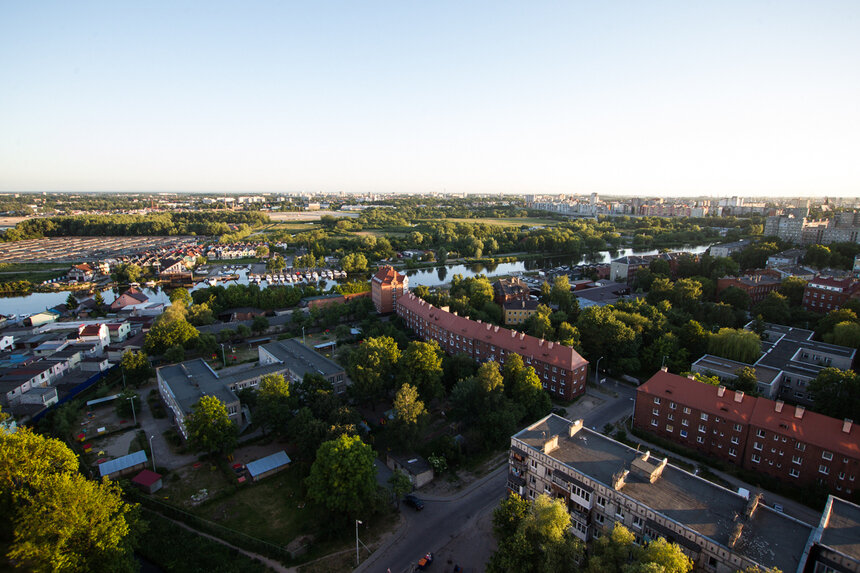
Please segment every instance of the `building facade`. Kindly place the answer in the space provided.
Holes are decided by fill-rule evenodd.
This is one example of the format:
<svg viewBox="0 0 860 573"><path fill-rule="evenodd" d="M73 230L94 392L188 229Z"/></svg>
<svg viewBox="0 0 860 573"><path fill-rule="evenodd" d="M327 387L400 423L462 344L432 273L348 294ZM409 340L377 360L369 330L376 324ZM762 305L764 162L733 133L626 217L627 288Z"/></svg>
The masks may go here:
<svg viewBox="0 0 860 573"><path fill-rule="evenodd" d="M838 278L823 276L818 276L808 282L804 290L802 305L805 310L821 313L825 313L839 308L850 299L860 297L860 282L851 277Z"/></svg>
<svg viewBox="0 0 860 573"><path fill-rule="evenodd" d="M738 277L725 277L717 279L717 285L716 289L718 295L727 288L732 287L738 288L748 294L753 304L763 301L769 293L778 290L781 285L782 280L777 272L773 271L764 271L760 273Z"/></svg>
<svg viewBox="0 0 860 573"><path fill-rule="evenodd" d="M507 354L515 353L521 356L525 365L534 367L543 387L553 395L565 400L571 400L585 391L588 362L577 353L573 348L479 321L474 321L434 306L410 293L397 300L397 313L414 333L424 340L436 340L442 349L451 354L463 353L480 362L491 360L503 365Z"/></svg>
<svg viewBox="0 0 860 573"><path fill-rule="evenodd" d="M638 388L634 413L634 427L687 447L794 485L823 484L840 495L851 496L857 491L860 474L860 430L849 420L839 420L806 410L803 406L790 406L781 401L773 401L765 398L746 396L743 392L727 390L724 386L713 386L664 371L660 371Z"/></svg>
<svg viewBox="0 0 860 573"><path fill-rule="evenodd" d="M405 294L408 290L408 277L404 274L400 274L392 266L384 266L374 275L371 281L371 297L378 313L383 314L395 313L397 300Z"/></svg>
<svg viewBox="0 0 860 573"><path fill-rule="evenodd" d="M513 325L522 324L528 320L531 316L535 314L540 303L535 300L514 300L516 301L507 302L502 305L504 317L504 323L507 325Z"/></svg>
<svg viewBox="0 0 860 573"><path fill-rule="evenodd" d="M517 301L525 301L529 299L530 293L530 288L523 280L517 277L500 279L493 283L494 295L494 302L501 306L507 303Z"/></svg>

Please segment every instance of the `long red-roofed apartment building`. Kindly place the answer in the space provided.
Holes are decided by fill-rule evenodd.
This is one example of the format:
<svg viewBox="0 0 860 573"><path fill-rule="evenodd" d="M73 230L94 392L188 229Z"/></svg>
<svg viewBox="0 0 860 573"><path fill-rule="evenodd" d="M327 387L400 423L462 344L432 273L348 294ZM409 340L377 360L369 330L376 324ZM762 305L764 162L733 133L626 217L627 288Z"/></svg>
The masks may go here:
<svg viewBox="0 0 860 573"><path fill-rule="evenodd" d="M566 400L571 400L585 391L588 362L571 347L539 339L522 333L479 321L475 321L433 306L410 292L397 299L396 307L397 313L418 336L425 340L436 340L442 349L451 354L463 353L478 361L494 361L503 365L507 354L515 353L521 356L526 366L533 366L544 388L556 397Z"/></svg>
<svg viewBox="0 0 860 573"><path fill-rule="evenodd" d="M371 294L372 300L378 313L383 314L387 314L395 312L396 303L399 298L408 292L408 277L404 274L400 274L392 266L382 266L373 277L371 281Z"/></svg>
<svg viewBox="0 0 860 573"><path fill-rule="evenodd" d="M637 389L634 426L684 446L752 470L798 485L820 482L848 497L860 488L860 431L850 420L840 420L766 398L746 396L741 392L707 384L663 371L659 371Z"/></svg>

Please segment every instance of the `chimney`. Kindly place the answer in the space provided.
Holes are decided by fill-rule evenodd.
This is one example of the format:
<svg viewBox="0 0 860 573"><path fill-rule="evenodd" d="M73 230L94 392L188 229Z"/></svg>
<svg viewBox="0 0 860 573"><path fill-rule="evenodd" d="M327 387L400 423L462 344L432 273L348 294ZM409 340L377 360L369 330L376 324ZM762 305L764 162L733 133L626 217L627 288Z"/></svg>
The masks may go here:
<svg viewBox="0 0 860 573"><path fill-rule="evenodd" d="M545 341L544 339L540 339L539 342L539 346L543 346L543 345Z"/></svg>
<svg viewBox="0 0 860 573"><path fill-rule="evenodd" d="M509 332L511 333L511 337L514 338L515 338L516 334L516 331L512 330Z"/></svg>
<svg viewBox="0 0 860 573"><path fill-rule="evenodd" d="M718 387L718 391L717 393L718 397L723 397L725 393L726 388L724 386L720 385Z"/></svg>
<svg viewBox="0 0 860 573"><path fill-rule="evenodd" d="M554 344L551 340L549 343L548 341L548 349L552 349Z"/></svg>
<svg viewBox="0 0 860 573"><path fill-rule="evenodd" d="M668 372L668 370L666 366L661 366L661 369L659 369L663 372Z"/></svg>
<svg viewBox="0 0 860 573"><path fill-rule="evenodd" d="M454 316L458 316L458 314L455 310L453 313Z"/></svg>
<svg viewBox="0 0 860 573"><path fill-rule="evenodd" d="M744 392L742 391L735 391L734 401L740 403L742 402L744 396Z"/></svg>
<svg viewBox="0 0 860 573"><path fill-rule="evenodd" d="M805 408L801 406L796 406L796 407L794 415L795 418L802 419L803 415L805 411Z"/></svg>
<svg viewBox="0 0 860 573"><path fill-rule="evenodd" d="M849 434L850 433L852 428L853 420L845 418L843 422L842 431L847 434Z"/></svg>
<svg viewBox="0 0 860 573"><path fill-rule="evenodd" d="M784 402L778 399L775 403L775 411L780 414L782 410L784 405Z"/></svg>

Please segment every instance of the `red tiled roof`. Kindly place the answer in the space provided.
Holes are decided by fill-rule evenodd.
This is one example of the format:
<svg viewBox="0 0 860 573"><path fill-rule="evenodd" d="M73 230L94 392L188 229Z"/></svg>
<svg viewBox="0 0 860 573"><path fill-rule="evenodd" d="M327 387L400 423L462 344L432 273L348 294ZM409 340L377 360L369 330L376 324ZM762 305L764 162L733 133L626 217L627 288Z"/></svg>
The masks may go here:
<svg viewBox="0 0 860 573"><path fill-rule="evenodd" d="M374 276L372 280L383 284L397 284L402 283L405 276L400 274L391 266L385 266L380 268Z"/></svg>
<svg viewBox="0 0 860 573"><path fill-rule="evenodd" d="M777 402L765 398L744 396L741 402L735 402L735 391L725 389L722 397L718 397L719 387L703 383L681 376L662 371L658 372L638 388L639 392L676 401L680 404L733 421L741 422L776 433L793 437L800 441L846 456L860 459L860 424L853 424L848 433L843 431L843 421L814 412L802 410L802 417L798 418L794 415L799 410L794 406L783 404L781 413L776 411Z"/></svg>
<svg viewBox="0 0 860 573"><path fill-rule="evenodd" d="M797 407L784 404L781 412L776 412L776 402L758 397L751 424L778 434L790 435L801 441L842 455L860 459L860 427L856 424L852 424L850 433L843 432L843 421L814 412L802 410L802 418L796 418Z"/></svg>
<svg viewBox="0 0 860 573"><path fill-rule="evenodd" d="M96 336L100 335L101 328L102 324L96 324L94 325L86 325L81 331L80 336Z"/></svg>
<svg viewBox="0 0 860 573"><path fill-rule="evenodd" d="M132 480L133 483L148 487L152 485L162 478L161 474L156 473L152 471L144 469L136 476Z"/></svg>
<svg viewBox="0 0 860 573"><path fill-rule="evenodd" d="M397 304L423 317L433 324L453 334L498 346L508 352L514 352L524 357L531 357L537 360L569 370L573 370L588 363L585 359L572 348L561 344L547 341L487 323L482 323L436 308L411 293L398 299Z"/></svg>
<svg viewBox="0 0 860 573"><path fill-rule="evenodd" d="M736 391L725 389L722 397L718 396L719 392L719 387L703 383L681 376L660 370L640 386L638 391L677 402L683 405L732 421L748 423L753 413L755 398L744 395L740 402L735 401Z"/></svg>

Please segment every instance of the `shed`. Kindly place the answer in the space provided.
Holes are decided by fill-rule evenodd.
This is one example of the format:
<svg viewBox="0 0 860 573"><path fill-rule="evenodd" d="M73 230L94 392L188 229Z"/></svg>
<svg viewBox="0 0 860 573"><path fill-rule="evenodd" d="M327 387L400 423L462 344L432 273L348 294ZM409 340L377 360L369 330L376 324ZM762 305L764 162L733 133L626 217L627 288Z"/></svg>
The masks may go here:
<svg viewBox="0 0 860 573"><path fill-rule="evenodd" d="M282 450L273 454L257 460L247 463L246 468L253 481L257 481L274 474L286 468L291 461L289 457L284 450Z"/></svg>
<svg viewBox="0 0 860 573"><path fill-rule="evenodd" d="M399 470L404 470L409 477L415 490L430 482L434 476L433 470L429 463L423 458L417 455L413 455L392 453L388 453L386 459L386 465L394 471Z"/></svg>
<svg viewBox="0 0 860 573"><path fill-rule="evenodd" d="M104 462L99 465L100 476L115 479L142 469L148 460L144 449L136 452L111 460Z"/></svg>
<svg viewBox="0 0 860 573"><path fill-rule="evenodd" d="M132 483L145 492L151 494L161 489L162 487L162 475L152 471L145 469L132 479Z"/></svg>

